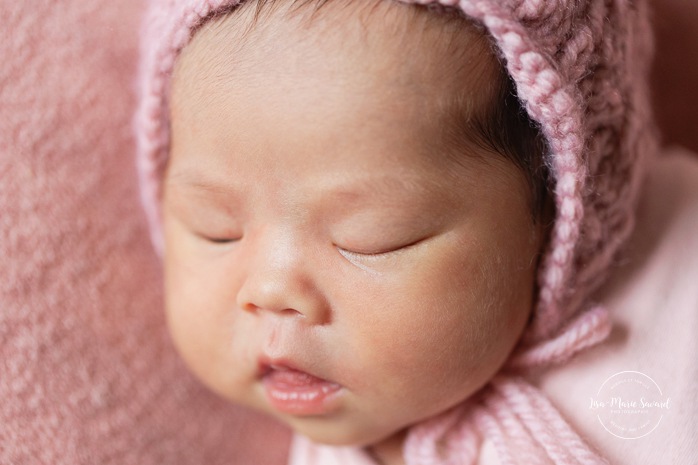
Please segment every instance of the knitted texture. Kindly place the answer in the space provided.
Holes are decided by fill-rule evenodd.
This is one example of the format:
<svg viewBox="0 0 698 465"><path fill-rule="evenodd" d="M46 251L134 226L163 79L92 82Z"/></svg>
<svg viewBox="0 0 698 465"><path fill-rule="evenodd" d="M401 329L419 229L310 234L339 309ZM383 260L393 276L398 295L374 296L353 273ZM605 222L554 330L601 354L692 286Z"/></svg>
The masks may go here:
<svg viewBox="0 0 698 465"><path fill-rule="evenodd" d="M406 465L471 465L477 463L481 439L485 437L492 441L499 455L501 465L532 464L596 465L608 464L580 438L541 392L523 379L511 376L497 376L477 395L450 411L413 427L404 447Z"/></svg>
<svg viewBox="0 0 698 465"><path fill-rule="evenodd" d="M577 352L602 341L610 332L610 320L603 307L591 305L590 295L605 278L616 252L630 234L645 158L655 152L656 140L650 115L646 79L652 47L645 2L625 0L408 0L404 3L437 4L459 7L465 14L485 26L494 41L526 111L539 125L550 149L545 158L554 182L555 221L538 276L539 292L531 323L501 374L460 407L411 429L404 454L409 465L474 463L483 436L492 439L504 463L572 463L605 463L571 429L542 393L518 376L533 369L564 361ZM136 121L138 136L138 162L143 203L151 225L151 234L157 250L162 251L160 215L161 180L167 162L169 137L167 97L171 72L179 52L189 41L195 29L214 14L230 10L240 0L165 0L154 3L144 34L140 106Z"/></svg>

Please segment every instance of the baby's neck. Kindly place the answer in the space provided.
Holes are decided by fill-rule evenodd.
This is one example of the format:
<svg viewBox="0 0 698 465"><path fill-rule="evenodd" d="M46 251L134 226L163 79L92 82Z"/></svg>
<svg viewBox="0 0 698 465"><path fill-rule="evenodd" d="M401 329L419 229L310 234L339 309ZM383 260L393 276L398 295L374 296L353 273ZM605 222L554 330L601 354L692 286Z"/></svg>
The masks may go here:
<svg viewBox="0 0 698 465"><path fill-rule="evenodd" d="M402 451L404 442L406 438L406 431L402 431L381 442L368 447L367 451L379 465L405 465Z"/></svg>

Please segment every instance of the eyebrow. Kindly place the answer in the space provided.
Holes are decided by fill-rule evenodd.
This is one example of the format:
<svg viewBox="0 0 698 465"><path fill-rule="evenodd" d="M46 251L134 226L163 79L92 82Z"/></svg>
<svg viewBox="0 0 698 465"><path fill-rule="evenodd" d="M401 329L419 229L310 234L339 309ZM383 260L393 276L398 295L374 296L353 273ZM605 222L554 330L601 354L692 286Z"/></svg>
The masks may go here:
<svg viewBox="0 0 698 465"><path fill-rule="evenodd" d="M319 192L322 199L336 199L349 206L360 204L365 204L372 199L388 199L397 203L403 203L405 198L414 199L422 199L431 196L441 197L444 202L448 202L448 195L436 181L424 182L417 181L416 176L406 175L388 175L380 176L359 177L343 182L336 182L331 178L322 182L309 183L313 192ZM196 169L181 169L167 177L166 183L171 186L183 186L187 189L211 194L215 196L235 196L244 195L245 189L241 184L234 181L221 179Z"/></svg>
<svg viewBox="0 0 698 465"><path fill-rule="evenodd" d="M437 191L436 186L428 185L424 183L416 182L405 176L379 176L355 180L337 185L329 185L325 187L325 193L329 196L335 197L348 202L362 202L369 198L391 198L397 195L407 194L411 196L424 196L428 194L432 194Z"/></svg>
<svg viewBox="0 0 698 465"><path fill-rule="evenodd" d="M229 182L225 182L195 169L180 169L171 174L168 173L165 177L165 182L166 186L182 186L196 190L218 195L229 195L238 193L242 190Z"/></svg>

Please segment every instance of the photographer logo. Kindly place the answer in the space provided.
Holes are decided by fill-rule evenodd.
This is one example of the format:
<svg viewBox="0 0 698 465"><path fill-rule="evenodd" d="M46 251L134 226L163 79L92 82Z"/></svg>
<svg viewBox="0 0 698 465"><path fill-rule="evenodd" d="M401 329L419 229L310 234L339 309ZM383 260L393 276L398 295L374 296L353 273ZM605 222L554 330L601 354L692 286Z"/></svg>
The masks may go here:
<svg viewBox="0 0 698 465"><path fill-rule="evenodd" d="M671 408L671 399L663 394L660 388L654 380L645 374L637 371L624 371L615 374L607 379L600 387L595 397L590 397L589 409L597 414L598 419L603 428L611 434L622 439L637 439L647 436L658 427L664 416Z"/></svg>

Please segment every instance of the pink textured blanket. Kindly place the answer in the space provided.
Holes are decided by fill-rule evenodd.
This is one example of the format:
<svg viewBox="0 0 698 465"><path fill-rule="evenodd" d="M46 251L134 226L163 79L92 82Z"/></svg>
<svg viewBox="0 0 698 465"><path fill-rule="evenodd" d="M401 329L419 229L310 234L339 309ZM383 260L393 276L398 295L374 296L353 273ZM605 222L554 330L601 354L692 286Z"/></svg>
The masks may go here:
<svg viewBox="0 0 698 465"><path fill-rule="evenodd" d="M218 464L272 464L285 462L287 432L259 417L226 404L204 391L183 368L168 341L161 302L159 265L149 243L138 201L130 120L134 106L133 78L135 74L136 36L142 6L140 1L79 0L22 2L0 1L0 176L0 463L7 465L56 464Z"/></svg>

